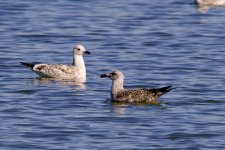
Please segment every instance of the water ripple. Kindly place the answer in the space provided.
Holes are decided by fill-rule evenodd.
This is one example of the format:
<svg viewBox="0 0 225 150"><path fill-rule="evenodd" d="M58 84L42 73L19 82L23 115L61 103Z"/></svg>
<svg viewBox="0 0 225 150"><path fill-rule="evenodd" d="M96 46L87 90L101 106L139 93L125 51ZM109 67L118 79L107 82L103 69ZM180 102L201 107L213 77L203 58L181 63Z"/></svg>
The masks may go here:
<svg viewBox="0 0 225 150"><path fill-rule="evenodd" d="M224 59L225 55L224 50L224 7L210 8L203 12L198 9L193 2L186 2L179 0L170 0L160 3L156 0L149 1L145 0L135 1L110 1L106 3L99 1L74 1L70 0L60 1L9 1L0 2L0 39L0 77L1 95L0 104L1 134L0 147L7 150L14 149L150 149L224 149L224 90ZM20 65L20 61L48 63L72 63L72 47L79 43L84 45L92 52L91 56L85 57L87 69L87 84L78 84L73 82L39 78L34 73ZM171 85L177 88L160 98L161 103L157 105L143 105L115 104L111 103L110 92L111 81L99 78L100 74L105 73L114 69L121 69L125 75L125 84L126 88L146 87L150 88Z"/></svg>

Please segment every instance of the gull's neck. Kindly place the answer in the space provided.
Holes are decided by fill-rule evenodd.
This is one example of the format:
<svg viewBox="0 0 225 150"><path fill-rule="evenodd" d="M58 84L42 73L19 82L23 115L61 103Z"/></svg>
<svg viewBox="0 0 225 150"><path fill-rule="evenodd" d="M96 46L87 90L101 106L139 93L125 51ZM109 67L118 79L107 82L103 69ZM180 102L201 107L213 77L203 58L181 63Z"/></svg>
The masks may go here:
<svg viewBox="0 0 225 150"><path fill-rule="evenodd" d="M74 54L73 60L73 64L71 64L77 67L84 67L85 69L85 65L84 60L82 55L78 55Z"/></svg>
<svg viewBox="0 0 225 150"><path fill-rule="evenodd" d="M116 93L122 90L124 90L123 83L124 85L124 79L123 78L119 78L117 79L116 79L112 81L111 92L111 96L115 95Z"/></svg>
<svg viewBox="0 0 225 150"><path fill-rule="evenodd" d="M78 72L80 72L80 73L82 76L83 77L86 79L86 69L83 57L82 55L76 55L74 54L73 60L73 64L72 65L76 67Z"/></svg>

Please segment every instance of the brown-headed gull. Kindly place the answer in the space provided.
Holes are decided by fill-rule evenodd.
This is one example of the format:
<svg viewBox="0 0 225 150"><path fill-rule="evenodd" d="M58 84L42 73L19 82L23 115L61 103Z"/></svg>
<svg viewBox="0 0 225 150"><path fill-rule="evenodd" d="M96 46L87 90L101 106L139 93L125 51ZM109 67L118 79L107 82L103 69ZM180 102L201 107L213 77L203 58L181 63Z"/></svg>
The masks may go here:
<svg viewBox="0 0 225 150"><path fill-rule="evenodd" d="M159 103L157 100L160 96L168 92L172 89L171 86L168 86L156 89L147 89L143 88L131 89L124 89L124 76L122 72L117 70L116 70L109 73L100 75L101 79L102 78L106 77L112 79L111 93L111 97L113 102L119 102L138 103Z"/></svg>
<svg viewBox="0 0 225 150"><path fill-rule="evenodd" d="M91 53L85 49L84 46L80 45L76 45L73 49L73 61L72 65L60 64L32 64L21 62L19 62L32 70L32 71L36 73L42 77L52 78L63 79L71 79L77 82L85 82L86 80L86 69L83 57L84 53L89 54Z"/></svg>

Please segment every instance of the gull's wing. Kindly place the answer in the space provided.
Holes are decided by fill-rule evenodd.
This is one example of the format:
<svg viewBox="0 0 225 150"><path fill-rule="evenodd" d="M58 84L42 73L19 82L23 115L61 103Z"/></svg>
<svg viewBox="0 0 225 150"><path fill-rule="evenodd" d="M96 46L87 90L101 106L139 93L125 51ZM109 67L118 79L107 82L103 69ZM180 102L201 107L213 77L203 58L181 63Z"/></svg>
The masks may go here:
<svg viewBox="0 0 225 150"><path fill-rule="evenodd" d="M44 64L37 64L33 67L33 71L40 75L44 77L54 77L54 78L66 76L74 76L74 78L77 76L76 69L75 67L71 65L57 64L52 65Z"/></svg>
<svg viewBox="0 0 225 150"><path fill-rule="evenodd" d="M114 101L123 102L148 102L157 101L158 98L162 95L170 91L171 90L171 86L166 86L168 87L165 87L157 89L144 89L146 88L134 89L122 90L117 93L114 97Z"/></svg>

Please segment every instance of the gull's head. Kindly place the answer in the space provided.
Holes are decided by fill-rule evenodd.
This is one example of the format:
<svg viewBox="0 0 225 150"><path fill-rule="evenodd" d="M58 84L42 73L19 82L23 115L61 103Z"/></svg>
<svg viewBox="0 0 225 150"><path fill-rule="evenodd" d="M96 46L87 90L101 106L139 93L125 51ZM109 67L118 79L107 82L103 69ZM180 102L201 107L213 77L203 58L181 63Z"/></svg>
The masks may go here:
<svg viewBox="0 0 225 150"><path fill-rule="evenodd" d="M74 54L79 55L84 55L84 53L87 54L91 54L89 50L88 52L83 45L77 44L79 45L76 45L73 49Z"/></svg>
<svg viewBox="0 0 225 150"><path fill-rule="evenodd" d="M118 70L114 70L116 71L113 71L109 73L100 75L100 78L105 78L105 77L109 78L113 80L119 80L117 79L122 80L124 80L124 76L122 72Z"/></svg>

